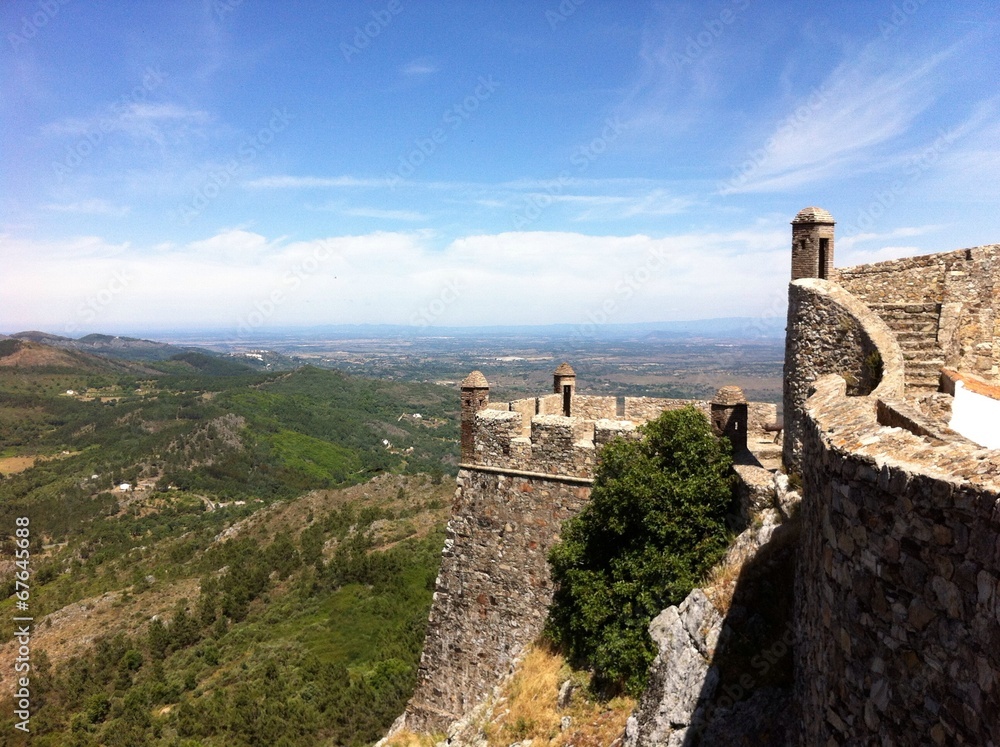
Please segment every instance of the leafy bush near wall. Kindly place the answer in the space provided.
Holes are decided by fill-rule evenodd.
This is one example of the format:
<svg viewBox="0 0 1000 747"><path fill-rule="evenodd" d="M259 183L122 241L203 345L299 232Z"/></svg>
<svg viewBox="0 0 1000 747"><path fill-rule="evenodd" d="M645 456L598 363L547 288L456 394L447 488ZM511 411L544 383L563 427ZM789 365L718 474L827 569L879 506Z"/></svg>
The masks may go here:
<svg viewBox="0 0 1000 747"><path fill-rule="evenodd" d="M666 412L643 427L640 441L617 440L603 448L590 502L578 516L564 524L562 538L549 555L553 576L558 585L546 632L577 664L594 668L596 685L610 694L623 691L636 695L642 691L656 649L646 630L652 618L665 608L681 602L707 570L720 559L730 541L725 518L734 498L729 442L715 437L705 416L692 407Z"/></svg>

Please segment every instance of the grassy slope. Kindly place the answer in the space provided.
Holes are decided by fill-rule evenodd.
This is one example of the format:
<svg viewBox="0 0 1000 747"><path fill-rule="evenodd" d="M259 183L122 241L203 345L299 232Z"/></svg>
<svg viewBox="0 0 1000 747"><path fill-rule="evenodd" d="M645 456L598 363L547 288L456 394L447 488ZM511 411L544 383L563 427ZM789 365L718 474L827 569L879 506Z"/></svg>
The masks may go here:
<svg viewBox="0 0 1000 747"><path fill-rule="evenodd" d="M12 591L14 517L29 516L32 530L32 613L38 621L33 650L49 652L37 660L33 744L170 744L205 745L358 743L374 739L399 711L413 683L451 490L437 478L404 476L422 470L445 473L455 461L454 394L439 387L373 382L307 367L286 375L258 375L214 368L215 376L177 371L143 379L113 373L56 369L10 370L0 374L0 456L59 456L0 480L0 583ZM0 610L0 667L11 672L13 597L7 597ZM125 479L140 488L123 494L112 487ZM274 731L291 718L296 728Z"/></svg>

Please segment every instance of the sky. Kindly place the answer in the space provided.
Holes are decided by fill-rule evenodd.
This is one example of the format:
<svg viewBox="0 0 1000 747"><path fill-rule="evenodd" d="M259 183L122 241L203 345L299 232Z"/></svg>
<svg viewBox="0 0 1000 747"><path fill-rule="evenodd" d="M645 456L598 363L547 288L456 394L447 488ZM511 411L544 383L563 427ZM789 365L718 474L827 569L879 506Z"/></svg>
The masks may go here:
<svg viewBox="0 0 1000 747"><path fill-rule="evenodd" d="M784 317L790 264L790 221L803 206L819 205L835 215L837 266L1000 242L1000 23L995 2L916 0L885 2L558 0L311 2L248 0L164 1L4 0L0 19L0 334L35 328L66 335L213 329L244 337L286 327L333 324L402 324L430 334L438 327L507 324L619 324L738 316L763 319Z"/></svg>

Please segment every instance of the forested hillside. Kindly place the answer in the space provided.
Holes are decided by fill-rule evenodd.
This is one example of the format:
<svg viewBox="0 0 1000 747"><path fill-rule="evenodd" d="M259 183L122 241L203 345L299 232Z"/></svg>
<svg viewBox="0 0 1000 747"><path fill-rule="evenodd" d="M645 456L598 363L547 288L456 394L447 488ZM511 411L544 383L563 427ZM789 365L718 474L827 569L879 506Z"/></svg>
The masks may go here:
<svg viewBox="0 0 1000 747"><path fill-rule="evenodd" d="M81 368L29 362L0 369L0 624L0 687L9 699L14 667L15 530L18 517L30 520L30 614L32 618L32 745L279 745L360 744L376 739L400 711L413 685L452 490L443 476L455 470L457 431L457 393L437 386L379 382L308 367L285 373L259 374L231 362L186 355L146 365L143 373L122 373L118 364ZM9 700L0 732L15 740Z"/></svg>

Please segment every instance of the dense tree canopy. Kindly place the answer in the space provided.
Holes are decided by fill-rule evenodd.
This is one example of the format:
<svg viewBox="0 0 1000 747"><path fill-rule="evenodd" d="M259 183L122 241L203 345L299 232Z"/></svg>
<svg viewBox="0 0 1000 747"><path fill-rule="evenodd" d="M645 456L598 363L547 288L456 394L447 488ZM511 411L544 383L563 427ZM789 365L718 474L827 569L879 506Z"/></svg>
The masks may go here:
<svg viewBox="0 0 1000 747"><path fill-rule="evenodd" d="M733 498L729 442L715 437L706 418L692 407L666 412L643 427L641 441L617 440L603 448L590 502L578 516L564 524L562 539L550 555L553 576L558 585L549 620L548 633L578 663L593 667L598 686L638 694L642 690L655 649L647 630L650 620L667 606L680 603L702 576L721 556L729 543L725 519Z"/></svg>

